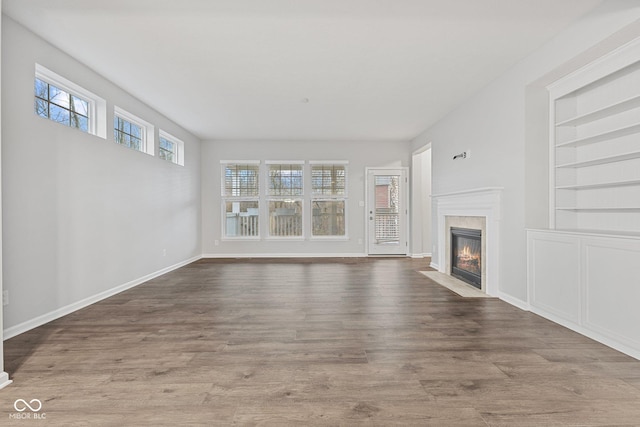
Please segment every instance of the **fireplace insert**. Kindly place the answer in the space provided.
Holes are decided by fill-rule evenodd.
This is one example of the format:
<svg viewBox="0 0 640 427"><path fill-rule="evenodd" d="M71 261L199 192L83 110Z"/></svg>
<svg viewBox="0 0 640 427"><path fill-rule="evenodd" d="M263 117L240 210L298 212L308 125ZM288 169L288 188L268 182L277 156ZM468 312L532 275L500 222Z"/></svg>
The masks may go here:
<svg viewBox="0 0 640 427"><path fill-rule="evenodd" d="M451 227L451 275L464 281L479 289L482 289L481 276L481 247L482 235L481 230Z"/></svg>

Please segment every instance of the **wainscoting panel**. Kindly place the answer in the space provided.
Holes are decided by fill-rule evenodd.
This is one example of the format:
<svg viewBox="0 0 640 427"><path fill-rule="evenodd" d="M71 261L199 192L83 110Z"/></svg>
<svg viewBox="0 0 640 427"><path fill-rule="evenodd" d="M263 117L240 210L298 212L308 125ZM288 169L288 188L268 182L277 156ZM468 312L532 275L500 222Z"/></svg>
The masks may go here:
<svg viewBox="0 0 640 427"><path fill-rule="evenodd" d="M640 265L640 236L626 236L547 230L527 230L528 270L527 274L529 302L532 311L634 357L640 360L640 276L638 272Z"/></svg>
<svg viewBox="0 0 640 427"><path fill-rule="evenodd" d="M529 288L531 306L540 308L564 319L578 323L580 315L580 280L579 239L569 238L552 235L541 235L530 241L529 273L535 286Z"/></svg>
<svg viewBox="0 0 640 427"><path fill-rule="evenodd" d="M613 337L629 345L640 349L640 243L633 241L606 241L601 240L587 240L584 244L585 260L585 297L584 326L603 334Z"/></svg>

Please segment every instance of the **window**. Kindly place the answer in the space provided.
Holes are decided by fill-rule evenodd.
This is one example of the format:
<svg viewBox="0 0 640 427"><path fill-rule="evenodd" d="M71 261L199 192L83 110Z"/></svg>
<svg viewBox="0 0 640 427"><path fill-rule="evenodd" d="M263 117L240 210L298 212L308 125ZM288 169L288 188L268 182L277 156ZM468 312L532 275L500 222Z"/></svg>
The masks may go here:
<svg viewBox="0 0 640 427"><path fill-rule="evenodd" d="M159 157L164 160L180 165L184 165L184 143L180 140L163 131L160 131L159 144Z"/></svg>
<svg viewBox="0 0 640 427"><path fill-rule="evenodd" d="M150 155L154 155L154 126L116 106L114 109L114 141L129 148L146 153Z"/></svg>
<svg viewBox="0 0 640 427"><path fill-rule="evenodd" d="M269 237L303 237L303 208L304 186L303 174L304 162L268 162L267 177L268 186L267 191L269 215Z"/></svg>
<svg viewBox="0 0 640 427"><path fill-rule="evenodd" d="M342 237L346 236L346 219L345 221L347 163L343 162L333 162L329 163L319 162L311 162L311 176L312 188L311 205L312 209L311 234L314 237Z"/></svg>
<svg viewBox="0 0 640 427"><path fill-rule="evenodd" d="M52 120L59 123L88 132L89 114L89 103L88 101L63 90L36 77L35 82L35 110L38 115Z"/></svg>
<svg viewBox="0 0 640 427"><path fill-rule="evenodd" d="M98 97L85 89L62 77L36 63L34 86L34 110L37 115L69 127L106 138L106 103L104 99Z"/></svg>
<svg viewBox="0 0 640 427"><path fill-rule="evenodd" d="M238 162L226 161L222 163L221 192L223 199L223 225L225 238L259 238L259 213L260 209L259 198L259 161L244 161Z"/></svg>

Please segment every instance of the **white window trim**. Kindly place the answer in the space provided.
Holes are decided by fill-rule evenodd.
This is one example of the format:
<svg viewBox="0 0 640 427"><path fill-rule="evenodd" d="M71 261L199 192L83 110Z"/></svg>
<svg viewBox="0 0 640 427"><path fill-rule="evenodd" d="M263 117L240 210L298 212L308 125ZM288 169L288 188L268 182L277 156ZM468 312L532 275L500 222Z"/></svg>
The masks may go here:
<svg viewBox="0 0 640 427"><path fill-rule="evenodd" d="M107 140L107 126L106 101L100 97L69 80L41 65L37 63L35 65L35 77L84 100L88 103L88 133L102 138Z"/></svg>
<svg viewBox="0 0 640 427"><path fill-rule="evenodd" d="M155 129L152 124L136 116L117 106L114 106L114 117L119 117L133 124L140 126L142 130L141 141L142 139L142 146L140 151L153 156L155 155Z"/></svg>
<svg viewBox="0 0 640 427"><path fill-rule="evenodd" d="M184 167L184 142L181 140L163 130L159 130L159 138L166 139L176 144L176 161L172 162L168 161L170 163L179 165ZM158 146L159 148L160 141L158 141Z"/></svg>
<svg viewBox="0 0 640 427"><path fill-rule="evenodd" d="M265 240L294 241L306 240L308 234L307 225L308 220L305 216L307 193L307 180L308 172L306 166L306 161L302 160L266 160L263 176L264 182L264 189L261 195L264 199L265 203L265 222L267 222L265 230ZM299 236L273 236L270 234L269 219L269 205L271 201L300 201L302 210L301 214L302 228L302 234ZM278 164L295 165L302 165L303 178L302 183L302 195L269 195L269 165L280 165Z"/></svg>
<svg viewBox="0 0 640 427"><path fill-rule="evenodd" d="M312 179L311 172L312 167L316 165L345 165L345 195L333 195L317 194L313 193L313 184L311 184L311 191L309 205L312 209L314 201L344 201L345 233L343 236L317 236L313 235L313 212L311 209L309 239L314 240L344 241L349 240L348 202L349 172L348 166L350 161L342 160L314 160L309 162L309 173L310 179Z"/></svg>
<svg viewBox="0 0 640 427"><path fill-rule="evenodd" d="M220 170L221 218L221 240L226 241L261 241L264 228L264 201L261 196L260 189L263 186L260 168L261 160L220 160ZM226 203L229 201L237 202L248 201L258 201L259 213L258 226L259 232L257 236L226 236ZM229 196L225 195L225 190L224 185L226 164L253 165L258 165L258 194L255 196Z"/></svg>

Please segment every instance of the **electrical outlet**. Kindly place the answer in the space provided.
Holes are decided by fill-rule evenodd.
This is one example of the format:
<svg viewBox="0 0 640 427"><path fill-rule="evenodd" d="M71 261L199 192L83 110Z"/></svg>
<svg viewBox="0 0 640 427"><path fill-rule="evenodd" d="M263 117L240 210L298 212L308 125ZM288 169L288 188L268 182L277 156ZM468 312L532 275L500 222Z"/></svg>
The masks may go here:
<svg viewBox="0 0 640 427"><path fill-rule="evenodd" d="M219 245L219 240L214 240L214 245L217 246Z"/></svg>
<svg viewBox="0 0 640 427"><path fill-rule="evenodd" d="M9 303L9 295L8 290L4 290L2 293L2 302L3 306L7 306Z"/></svg>
<svg viewBox="0 0 640 427"><path fill-rule="evenodd" d="M363 239L359 238L361 239L358 239L358 244L361 245L363 244Z"/></svg>
<svg viewBox="0 0 640 427"><path fill-rule="evenodd" d="M162 255L165 256L167 255L167 250L165 249L163 249Z"/></svg>

